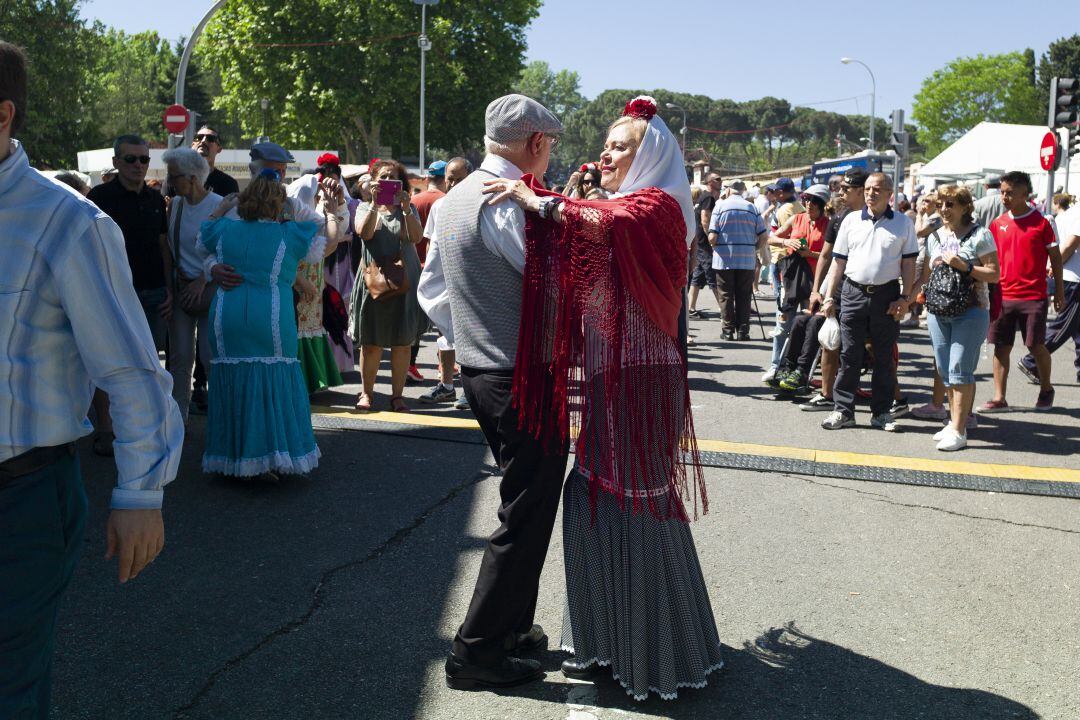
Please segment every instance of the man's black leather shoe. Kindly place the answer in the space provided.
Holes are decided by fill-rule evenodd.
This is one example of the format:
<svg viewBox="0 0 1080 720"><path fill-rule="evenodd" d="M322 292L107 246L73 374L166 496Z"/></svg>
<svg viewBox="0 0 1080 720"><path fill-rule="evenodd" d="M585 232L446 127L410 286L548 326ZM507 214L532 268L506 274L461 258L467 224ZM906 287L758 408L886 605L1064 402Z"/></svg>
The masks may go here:
<svg viewBox="0 0 1080 720"><path fill-rule="evenodd" d="M542 679L545 675L538 661L526 660L507 656L492 664L481 665L467 662L452 652L448 655L445 665L446 684L449 688L460 690L468 690L511 687Z"/></svg>
<svg viewBox="0 0 1080 720"><path fill-rule="evenodd" d="M522 633L516 633L508 637L504 644L504 648L508 653L521 652L527 652L539 649L547 649L548 637L541 626L535 623L528 632Z"/></svg>
<svg viewBox="0 0 1080 720"><path fill-rule="evenodd" d="M578 680L588 680L597 675L600 669L600 664L594 661L588 664L572 658L563 661L561 665L561 670L565 677Z"/></svg>

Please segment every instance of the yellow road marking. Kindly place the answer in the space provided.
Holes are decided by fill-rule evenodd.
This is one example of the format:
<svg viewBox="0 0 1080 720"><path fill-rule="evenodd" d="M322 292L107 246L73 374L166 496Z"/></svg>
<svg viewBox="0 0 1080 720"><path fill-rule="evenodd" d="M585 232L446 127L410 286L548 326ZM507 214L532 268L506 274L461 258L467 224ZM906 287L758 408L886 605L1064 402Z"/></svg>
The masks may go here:
<svg viewBox="0 0 1080 720"><path fill-rule="evenodd" d="M704 439L698 441L699 450L790 459L853 466L861 466L1023 480L1080 483L1080 470L1066 468L986 463L893 456L756 444ZM313 406L312 411L315 415L352 420L381 422L442 428L478 430L479 426L475 419L416 413L372 412L360 413L340 408Z"/></svg>

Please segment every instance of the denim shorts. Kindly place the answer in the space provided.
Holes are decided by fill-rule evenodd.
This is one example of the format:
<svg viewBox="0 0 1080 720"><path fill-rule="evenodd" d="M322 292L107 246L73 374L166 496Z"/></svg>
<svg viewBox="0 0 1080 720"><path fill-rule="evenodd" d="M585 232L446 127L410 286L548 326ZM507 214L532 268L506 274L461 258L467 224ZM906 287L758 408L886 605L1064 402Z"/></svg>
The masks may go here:
<svg viewBox="0 0 1080 720"><path fill-rule="evenodd" d="M974 374L978 364L981 346L986 337L989 326L989 310L977 306L971 308L962 315L954 317L944 317L928 313L928 323L936 364L944 385L948 387L959 385L971 384L975 382Z"/></svg>

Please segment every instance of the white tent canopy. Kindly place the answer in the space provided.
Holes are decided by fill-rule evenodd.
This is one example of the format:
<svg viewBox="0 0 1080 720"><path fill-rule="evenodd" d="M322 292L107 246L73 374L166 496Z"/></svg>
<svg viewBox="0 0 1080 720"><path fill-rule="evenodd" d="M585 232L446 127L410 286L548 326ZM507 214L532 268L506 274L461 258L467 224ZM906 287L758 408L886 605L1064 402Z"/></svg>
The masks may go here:
<svg viewBox="0 0 1080 720"><path fill-rule="evenodd" d="M1042 139L1048 130L1043 126L982 122L924 165L919 172L921 182L933 178L942 181L979 180L986 174L1000 174L1014 170L1021 170L1031 175L1036 194L1043 197L1048 174L1040 167L1039 154ZM1072 169L1069 185L1071 193L1080 191L1080 161ZM1063 163L1055 176L1055 186L1065 185L1065 168Z"/></svg>

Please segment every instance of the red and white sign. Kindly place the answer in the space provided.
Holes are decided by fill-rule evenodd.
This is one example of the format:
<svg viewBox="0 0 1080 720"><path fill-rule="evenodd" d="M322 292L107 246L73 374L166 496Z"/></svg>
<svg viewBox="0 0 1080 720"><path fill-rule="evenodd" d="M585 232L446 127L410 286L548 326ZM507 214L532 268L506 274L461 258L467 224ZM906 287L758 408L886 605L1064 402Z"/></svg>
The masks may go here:
<svg viewBox="0 0 1080 720"><path fill-rule="evenodd" d="M163 118L165 128L171 133L178 134L184 132L190 121L190 113L183 105L175 104L168 107L165 111Z"/></svg>
<svg viewBox="0 0 1080 720"><path fill-rule="evenodd" d="M1047 132L1043 138L1041 143L1040 154L1040 164L1043 170L1050 171L1057 168L1058 153L1058 138L1055 132Z"/></svg>

